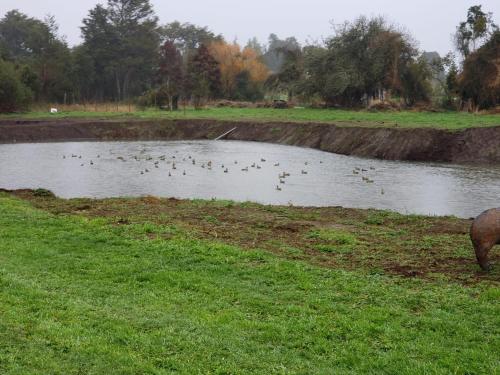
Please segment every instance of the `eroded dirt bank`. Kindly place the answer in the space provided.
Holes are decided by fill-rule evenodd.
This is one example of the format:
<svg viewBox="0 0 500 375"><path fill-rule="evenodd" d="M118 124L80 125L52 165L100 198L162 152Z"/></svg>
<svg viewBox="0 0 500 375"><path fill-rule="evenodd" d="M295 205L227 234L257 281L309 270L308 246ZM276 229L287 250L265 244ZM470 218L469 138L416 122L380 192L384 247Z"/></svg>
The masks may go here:
<svg viewBox="0 0 500 375"><path fill-rule="evenodd" d="M92 140L170 140L213 139L234 127L238 128L226 138L235 140L267 142L308 147L341 154L392 160L453 162L458 163L479 163L500 164L500 127L480 128L473 128L460 131L452 131L425 128L415 129L356 127L347 127L330 124L305 123L259 122L246 122L211 120L74 120L28 121L4 120L0 123L0 143L42 142Z"/></svg>

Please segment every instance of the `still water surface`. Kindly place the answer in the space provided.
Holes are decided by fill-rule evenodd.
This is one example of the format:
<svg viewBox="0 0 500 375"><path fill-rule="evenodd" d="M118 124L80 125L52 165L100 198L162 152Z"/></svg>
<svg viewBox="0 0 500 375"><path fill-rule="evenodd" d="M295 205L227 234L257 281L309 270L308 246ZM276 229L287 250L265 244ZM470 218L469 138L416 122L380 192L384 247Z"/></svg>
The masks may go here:
<svg viewBox="0 0 500 375"><path fill-rule="evenodd" d="M96 198L153 195L163 197L218 199L259 202L266 204L289 204L305 206L335 206L388 209L404 213L473 217L488 208L500 206L500 167L485 167L384 161L345 156L310 149L262 143L225 141L199 141L163 142L90 142L0 145L0 188L12 189L44 187L65 198L86 197ZM280 179L284 172L291 175Z"/></svg>

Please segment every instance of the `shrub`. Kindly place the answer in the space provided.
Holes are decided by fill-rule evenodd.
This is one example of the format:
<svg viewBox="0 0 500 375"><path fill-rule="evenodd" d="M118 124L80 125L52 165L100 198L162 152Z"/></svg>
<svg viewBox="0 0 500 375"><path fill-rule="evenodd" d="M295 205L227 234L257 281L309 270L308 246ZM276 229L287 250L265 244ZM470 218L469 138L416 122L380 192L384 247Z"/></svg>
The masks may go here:
<svg viewBox="0 0 500 375"><path fill-rule="evenodd" d="M31 90L24 85L19 78L13 64L2 60L0 60L0 113L9 113L26 110L31 102L32 96Z"/></svg>
<svg viewBox="0 0 500 375"><path fill-rule="evenodd" d="M170 103L170 99L169 96L165 90L161 88L153 89L146 92L142 95L136 99L136 103L139 108L143 110L147 108L157 108L169 110L170 109L177 110L179 105L179 96L173 96ZM170 108L171 103L172 107Z"/></svg>
<svg viewBox="0 0 500 375"><path fill-rule="evenodd" d="M33 191L33 196L38 197L44 197L51 198L55 198L55 197L54 193L49 190L41 188L39 188Z"/></svg>
<svg viewBox="0 0 500 375"><path fill-rule="evenodd" d="M498 78L500 73L500 31L497 31L487 43L467 58L464 63L463 71L460 75L458 80L459 92L463 101L468 101L468 111L478 111L479 109L492 108L500 104L500 79Z"/></svg>

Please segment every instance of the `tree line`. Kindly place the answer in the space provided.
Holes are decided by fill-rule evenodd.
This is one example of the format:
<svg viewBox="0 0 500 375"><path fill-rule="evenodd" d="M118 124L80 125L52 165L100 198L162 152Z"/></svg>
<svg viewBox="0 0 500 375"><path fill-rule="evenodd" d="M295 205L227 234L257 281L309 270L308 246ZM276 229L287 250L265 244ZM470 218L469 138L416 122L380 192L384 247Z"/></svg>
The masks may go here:
<svg viewBox="0 0 500 375"><path fill-rule="evenodd" d="M83 20L81 28L82 43L72 48L60 37L56 21L52 16L42 20L32 18L16 10L8 11L0 21L0 112L12 112L27 109L32 102L50 103L115 102L133 101L143 106L155 106L171 110L177 109L181 100L199 108L209 100L259 101L281 97L289 101L329 107L365 107L380 103L397 103L401 106L430 105L473 111L500 105L500 32L490 13L484 12L481 6L473 6L468 10L466 20L458 25L455 34L455 45L459 58L451 53L443 57L436 53L420 52L412 36L380 17L363 17L334 27L333 35L321 43L302 45L293 37L282 39L271 33L266 47L254 38L243 47L235 42L229 42L206 27L177 22L161 25L149 0L107 0L106 5L96 5Z"/></svg>

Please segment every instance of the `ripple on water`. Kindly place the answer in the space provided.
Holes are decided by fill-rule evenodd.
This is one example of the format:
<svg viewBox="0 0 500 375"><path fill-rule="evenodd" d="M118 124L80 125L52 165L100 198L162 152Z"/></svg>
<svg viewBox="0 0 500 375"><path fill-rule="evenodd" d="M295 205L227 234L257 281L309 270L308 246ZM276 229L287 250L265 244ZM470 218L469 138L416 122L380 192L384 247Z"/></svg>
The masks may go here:
<svg viewBox="0 0 500 375"><path fill-rule="evenodd" d="M92 142L0 145L0 187L9 189L45 187L63 198L86 197L102 198L107 197L152 195L167 197L211 199L211 198L258 202L268 204L289 204L309 206L337 206L388 209L400 212L439 215L474 216L487 208L500 206L500 168L386 161L343 156L305 148L250 142L222 141L184 141L180 142Z"/></svg>

